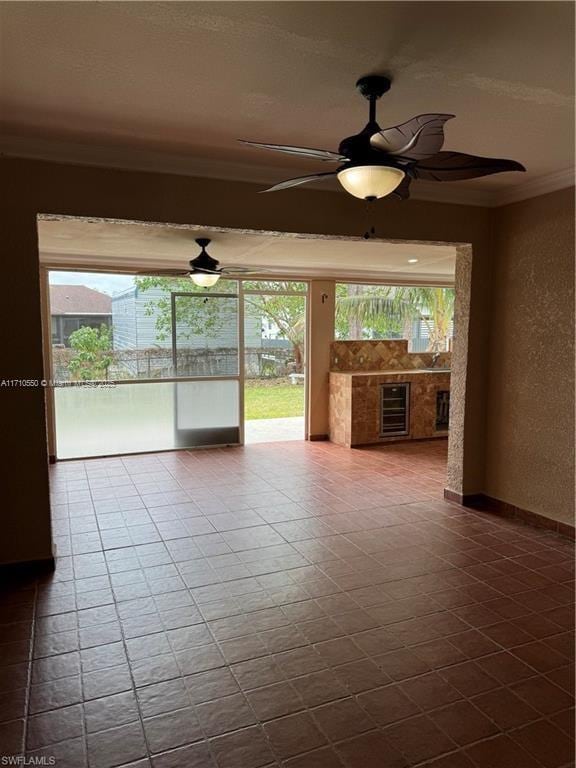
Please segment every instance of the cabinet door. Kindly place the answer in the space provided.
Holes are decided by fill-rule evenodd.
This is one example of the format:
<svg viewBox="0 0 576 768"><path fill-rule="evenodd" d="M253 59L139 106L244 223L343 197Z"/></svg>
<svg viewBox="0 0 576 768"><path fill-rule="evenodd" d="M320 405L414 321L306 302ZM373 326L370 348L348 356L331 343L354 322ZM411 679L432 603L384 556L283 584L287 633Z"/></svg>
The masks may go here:
<svg viewBox="0 0 576 768"><path fill-rule="evenodd" d="M381 400L380 433L380 437L409 435L409 407L410 383L390 383L381 385Z"/></svg>

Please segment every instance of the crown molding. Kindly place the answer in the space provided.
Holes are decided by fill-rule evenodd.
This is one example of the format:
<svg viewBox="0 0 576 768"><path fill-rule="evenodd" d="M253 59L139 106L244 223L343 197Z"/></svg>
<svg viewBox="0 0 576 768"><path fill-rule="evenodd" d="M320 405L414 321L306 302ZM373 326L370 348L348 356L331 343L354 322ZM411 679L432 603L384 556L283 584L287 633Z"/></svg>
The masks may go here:
<svg viewBox="0 0 576 768"><path fill-rule="evenodd" d="M575 168L569 168L564 170L546 175L527 181L521 185L517 185L499 190L494 196L494 201L491 207L499 207L543 195L574 186L575 182Z"/></svg>
<svg viewBox="0 0 576 768"><path fill-rule="evenodd" d="M0 156L29 159L69 164L161 173L262 184L272 184L292 173L300 173L282 166L260 165L224 161L215 159L136 148L118 147L9 135L4 135L0 142ZM575 185L575 168L569 168L564 170L526 181L521 184L500 189L471 187L460 184L442 184L424 181L414 181L411 191L411 199L431 202L486 207L499 207L556 191ZM312 189L334 192L342 191L331 181L321 181L313 185Z"/></svg>

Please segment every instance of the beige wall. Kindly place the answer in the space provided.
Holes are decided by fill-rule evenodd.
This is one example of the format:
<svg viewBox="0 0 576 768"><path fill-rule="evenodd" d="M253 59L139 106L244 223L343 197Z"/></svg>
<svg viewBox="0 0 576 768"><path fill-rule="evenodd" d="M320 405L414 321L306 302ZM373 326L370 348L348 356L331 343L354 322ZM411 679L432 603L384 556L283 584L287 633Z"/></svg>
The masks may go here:
<svg viewBox="0 0 576 768"><path fill-rule="evenodd" d="M3 332L1 370L3 379L42 378L40 302L35 214L46 213L185 223L242 228L341 235L360 235L367 229L366 207L347 195L313 190L293 190L274 195L257 195L259 186L242 183L8 159L3 159L1 169L8 193L3 211L3 299L1 305ZM482 491L484 476L484 401L486 389L491 263L491 211L482 208L415 201L384 200L374 206L372 221L379 237L392 239L472 243L474 254L470 291L471 317L466 334L469 352L465 375L465 387L458 394L459 404L466 417L466 435L459 452L464 462L463 474L454 490L465 493ZM0 460L4 476L2 512L5 529L0 532L0 562L42 558L50 555L49 517L47 491L45 410L43 393L40 389L18 390L0 392L3 439L0 446ZM18 317L18 333L6 332ZM311 432L322 433L321 425L312 424ZM316 396L311 382L312 399Z"/></svg>
<svg viewBox="0 0 576 768"><path fill-rule="evenodd" d="M335 281L313 280L310 284L309 294L308 329L308 342L309 348L308 357L309 371L308 414L308 439L327 439L329 432L329 392L330 346L334 339L335 309Z"/></svg>
<svg viewBox="0 0 576 768"><path fill-rule="evenodd" d="M495 252L491 326L490 365L487 417L486 466L486 493L500 500L563 522L572 522L574 516L574 188L498 209L495 213Z"/></svg>

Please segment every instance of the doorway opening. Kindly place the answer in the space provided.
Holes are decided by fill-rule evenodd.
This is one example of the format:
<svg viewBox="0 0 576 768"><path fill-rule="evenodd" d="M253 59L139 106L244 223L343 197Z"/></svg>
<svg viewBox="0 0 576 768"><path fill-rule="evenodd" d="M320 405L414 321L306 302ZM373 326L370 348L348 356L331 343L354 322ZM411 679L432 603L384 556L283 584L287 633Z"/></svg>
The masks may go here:
<svg viewBox="0 0 576 768"><path fill-rule="evenodd" d="M222 280L212 289L194 286L189 279L165 276L58 270L48 270L51 346L51 379L54 383L54 417L56 458L71 459L177 449L305 439L306 375L307 283L294 281Z"/></svg>
<svg viewBox="0 0 576 768"><path fill-rule="evenodd" d="M307 373L306 369L307 283L294 281L242 281L244 328L244 443L280 442L306 439Z"/></svg>
<svg viewBox="0 0 576 768"><path fill-rule="evenodd" d="M173 336L154 343L154 354L144 354L136 347L130 351L131 360L110 384L94 388L85 380L77 360L74 381L46 389L49 455L69 458L156 451L187 447L184 438L196 437L191 448L203 443L202 437L209 438L207 445L243 445L245 427L265 419L243 418L252 395L244 385L247 375L245 314L250 310L243 294L275 295L278 291L262 286L270 282L303 282L305 297L297 297L305 309L303 368L298 370L298 356L293 349L281 375L292 376L290 386L303 399L308 440L327 440L332 429L329 419L330 373L339 368L333 322L336 284L407 286L455 285L455 326L457 330L451 357L452 396L449 407L450 428L447 487L460 495L465 488L464 447L472 443L464 434L468 392L476 385L469 380L467 363L472 252L468 244L350 237L234 229L193 225L40 215L39 220L39 253L46 308L48 304L48 271L93 273L118 278L184 274L195 235L209 235L217 244L220 263L242 275L222 277L213 288L191 289L189 277L169 278L184 282L168 292L182 295L164 302L164 330ZM70 455L56 446L57 399L89 396L102 401L121 403L112 420L119 440L110 452L92 444L91 449ZM201 302L203 310L223 322L231 319L224 311L212 312L212 308L225 305L227 298L234 305L232 329L233 342L224 353L216 338L203 339L202 354L182 330L178 315ZM45 371L53 373L50 314L44 311ZM65 347L76 329L62 322L54 327L54 344ZM254 387L258 390L267 364L279 368L278 351L270 361L262 350ZM67 421L83 437L89 430L79 428L86 411L80 405ZM270 343L280 348L281 335L270 326L268 337L260 331L260 346ZM130 393L150 396L140 409L132 409ZM444 426L445 420L445 400L440 402L438 426ZM94 417L95 432L101 435L104 419ZM137 445L126 445L126 436L138 436ZM228 431L225 442L215 442L221 432ZM152 314L144 313L143 321L156 322ZM219 407L219 397L224 397L226 406ZM157 420L141 419L143 413ZM226 294L219 302L217 292ZM193 394L195 411L190 409Z"/></svg>

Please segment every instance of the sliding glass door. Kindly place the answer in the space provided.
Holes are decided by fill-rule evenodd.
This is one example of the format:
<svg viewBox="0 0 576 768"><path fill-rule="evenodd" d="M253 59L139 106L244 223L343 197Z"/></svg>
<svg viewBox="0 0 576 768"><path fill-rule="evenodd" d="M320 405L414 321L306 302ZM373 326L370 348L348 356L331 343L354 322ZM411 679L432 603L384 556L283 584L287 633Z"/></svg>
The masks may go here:
<svg viewBox="0 0 576 768"><path fill-rule="evenodd" d="M241 443L240 422L239 294L193 293L171 293L171 303L174 377L183 378L185 382L175 381L174 434L177 447L187 447ZM202 337L202 344L198 344L198 337Z"/></svg>
<svg viewBox="0 0 576 768"><path fill-rule="evenodd" d="M241 315L237 281L220 281L213 291L193 288L190 280L97 273L50 271L49 282L52 335L51 352L57 458L78 458L204 446L242 443L240 371Z"/></svg>

